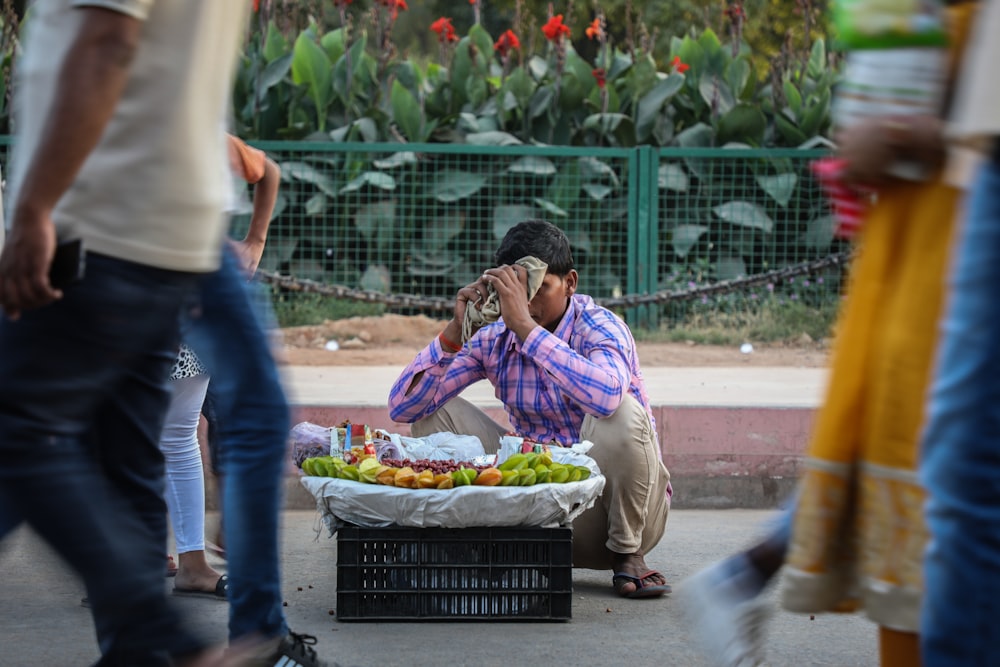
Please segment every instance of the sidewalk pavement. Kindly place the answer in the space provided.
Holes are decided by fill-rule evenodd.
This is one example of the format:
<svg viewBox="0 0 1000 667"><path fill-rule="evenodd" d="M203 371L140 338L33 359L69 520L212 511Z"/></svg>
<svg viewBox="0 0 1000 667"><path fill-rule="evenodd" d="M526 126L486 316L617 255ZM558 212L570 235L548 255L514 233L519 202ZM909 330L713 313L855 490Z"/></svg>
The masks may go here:
<svg viewBox="0 0 1000 667"><path fill-rule="evenodd" d="M320 529L316 511L286 511L283 516L282 566L287 618L293 631L317 636L319 655L346 667L367 667L377 665L512 667L559 664L600 667L612 665L700 667L706 665L682 620L678 596L649 600L624 600L612 594L609 571L574 570L572 621L564 622L338 622L334 615L336 598L336 540ZM0 645L4 646L0 664L15 667L59 667L92 664L98 657L90 613L79 605L85 590L51 551L30 531L22 527L0 545L0 600ZM828 666L861 667L877 664L877 627L860 615L803 615L778 612L770 623L766 642L770 664L776 667ZM663 572L674 586L703 566L747 546L764 528L764 521L774 513L760 510L673 510L663 540L647 557L647 563ZM204 634L213 641L225 642L228 605L210 599L172 598ZM776 590L768 596L775 602Z"/></svg>
<svg viewBox="0 0 1000 667"><path fill-rule="evenodd" d="M665 463L672 476L677 508L774 508L792 491L811 430L814 411L821 400L828 374L825 368L744 366L740 367L653 367L643 370ZM284 371L291 401L297 408L292 422L308 421L327 426L350 420L408 436L409 426L391 421L386 406L388 394L401 369L397 367L289 367ZM481 382L468 388L462 395L502 424L508 422L488 383ZM312 498L304 494L294 478L289 478L287 508L311 509Z"/></svg>

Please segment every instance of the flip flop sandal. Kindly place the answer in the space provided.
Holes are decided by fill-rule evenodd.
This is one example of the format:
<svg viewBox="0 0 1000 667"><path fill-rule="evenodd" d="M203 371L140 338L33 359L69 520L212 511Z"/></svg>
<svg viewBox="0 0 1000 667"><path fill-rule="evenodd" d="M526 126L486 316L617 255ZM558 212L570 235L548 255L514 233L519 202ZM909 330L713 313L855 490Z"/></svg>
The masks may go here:
<svg viewBox="0 0 1000 667"><path fill-rule="evenodd" d="M228 578L225 574L220 576L216 584L215 589L211 591L196 589L179 588L175 586L173 589L173 595L180 596L209 598L224 601L228 601Z"/></svg>
<svg viewBox="0 0 1000 667"><path fill-rule="evenodd" d="M651 570L637 577L623 572L614 573L613 578L613 586L615 590L620 596L633 599L659 597L671 593L672 587L668 584L648 584L643 582L654 577L664 577L661 573L655 570ZM623 583L631 583L635 585L635 590L630 592L623 592L621 589Z"/></svg>

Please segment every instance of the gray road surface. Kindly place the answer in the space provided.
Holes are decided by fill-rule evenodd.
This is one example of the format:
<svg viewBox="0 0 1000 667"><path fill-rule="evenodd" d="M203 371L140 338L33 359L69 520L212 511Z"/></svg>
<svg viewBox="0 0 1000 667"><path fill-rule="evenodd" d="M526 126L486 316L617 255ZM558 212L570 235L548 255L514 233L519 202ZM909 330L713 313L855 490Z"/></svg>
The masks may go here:
<svg viewBox="0 0 1000 667"><path fill-rule="evenodd" d="M283 559L286 612L293 630L317 636L320 655L346 666L366 667L376 665L509 667L562 664L578 666L704 665L683 625L676 599L624 600L612 595L609 572L574 570L573 620L563 623L422 622L404 623L343 623L333 617L336 587L336 541L320 530L317 513L310 511L289 511L284 514ZM0 665L7 667L59 667L91 664L98 658L89 611L79 605L83 587L31 531L22 527L0 545ZM861 616L821 615L815 618L778 612L769 628L769 656L772 666L867 666L877 664L876 627ZM748 510L679 510L672 513L664 540L647 558L651 566L661 569L674 585L704 565L750 544L772 512ZM208 636L222 643L226 637L227 604L207 599L175 598L177 603Z"/></svg>

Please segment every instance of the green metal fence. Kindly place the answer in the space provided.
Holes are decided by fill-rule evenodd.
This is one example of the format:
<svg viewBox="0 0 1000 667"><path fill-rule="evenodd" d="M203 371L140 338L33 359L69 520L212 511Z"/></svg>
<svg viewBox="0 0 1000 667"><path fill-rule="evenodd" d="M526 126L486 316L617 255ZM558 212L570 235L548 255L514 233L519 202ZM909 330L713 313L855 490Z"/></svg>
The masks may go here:
<svg viewBox="0 0 1000 667"><path fill-rule="evenodd" d="M409 294L447 299L492 264L492 253L508 228L522 219L541 216L561 226L570 238L581 277L579 290L600 299L691 289L720 280L769 271L822 257L841 248L832 236L832 217L807 165L823 152L801 150L609 148L422 144L342 144L330 142L262 142L257 144L282 167L282 186L261 268L293 277L386 294ZM658 302L626 309L630 325L645 328L680 322L700 312L754 307L756 299L836 299L840 277L836 269L827 275L802 278L798 284L780 284L700 299ZM248 220L244 215L234 219L234 233L239 235Z"/></svg>

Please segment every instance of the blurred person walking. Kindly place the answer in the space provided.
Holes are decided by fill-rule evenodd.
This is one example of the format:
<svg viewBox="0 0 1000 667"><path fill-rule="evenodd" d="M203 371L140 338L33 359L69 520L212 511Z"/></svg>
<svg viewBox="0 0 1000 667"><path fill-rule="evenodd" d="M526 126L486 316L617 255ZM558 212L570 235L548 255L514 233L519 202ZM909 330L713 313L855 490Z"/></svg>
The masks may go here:
<svg viewBox="0 0 1000 667"><path fill-rule="evenodd" d="M921 621L921 651L925 666L932 667L1000 664L1000 647L993 634L1000 610L1000 412L1000 306L996 294L1000 279L1000 89L996 84L995 66L1000 59L1000 1L987 1L970 49L970 63L959 86L950 134L964 149L955 156L956 178L963 181L965 174L976 173L954 254L947 285L948 306L941 326L941 340L929 402L928 423L923 435L920 478L928 494L926 516L930 539L924 562L926 589Z"/></svg>
<svg viewBox="0 0 1000 667"><path fill-rule="evenodd" d="M25 520L83 577L93 609L105 665L158 665L204 653L205 643L183 627L163 592L163 549L166 538L166 510L162 499L164 468L157 442L169 396L165 381L178 345L180 313L202 275L218 267L218 250L224 230L224 145L217 126L225 111L246 2L234 0L155 2L151 0L40 0L33 5L17 75L15 98L18 140L11 172L9 229L0 264L0 460L0 501L3 535ZM75 284L52 284L49 278L58 244L80 240L87 274ZM78 263L72 253L65 255L71 278Z"/></svg>
<svg viewBox="0 0 1000 667"><path fill-rule="evenodd" d="M927 534L921 511L924 496L916 475L918 444L944 292L945 269L961 193L943 178L945 147L940 116L874 116L838 134L838 159L843 162L842 185L876 190L877 197L864 214L844 307L838 319L828 388L813 429L797 496L773 533L749 549L700 572L682 585L687 612L694 618L700 638L717 665L762 664L766 612L758 597L783 568L782 603L787 610L805 613L864 610L879 626L880 665L919 665L919 613L923 587L921 562ZM947 9L954 77L977 5L960 1ZM894 177L889 172L902 161L930 172L925 181Z"/></svg>

